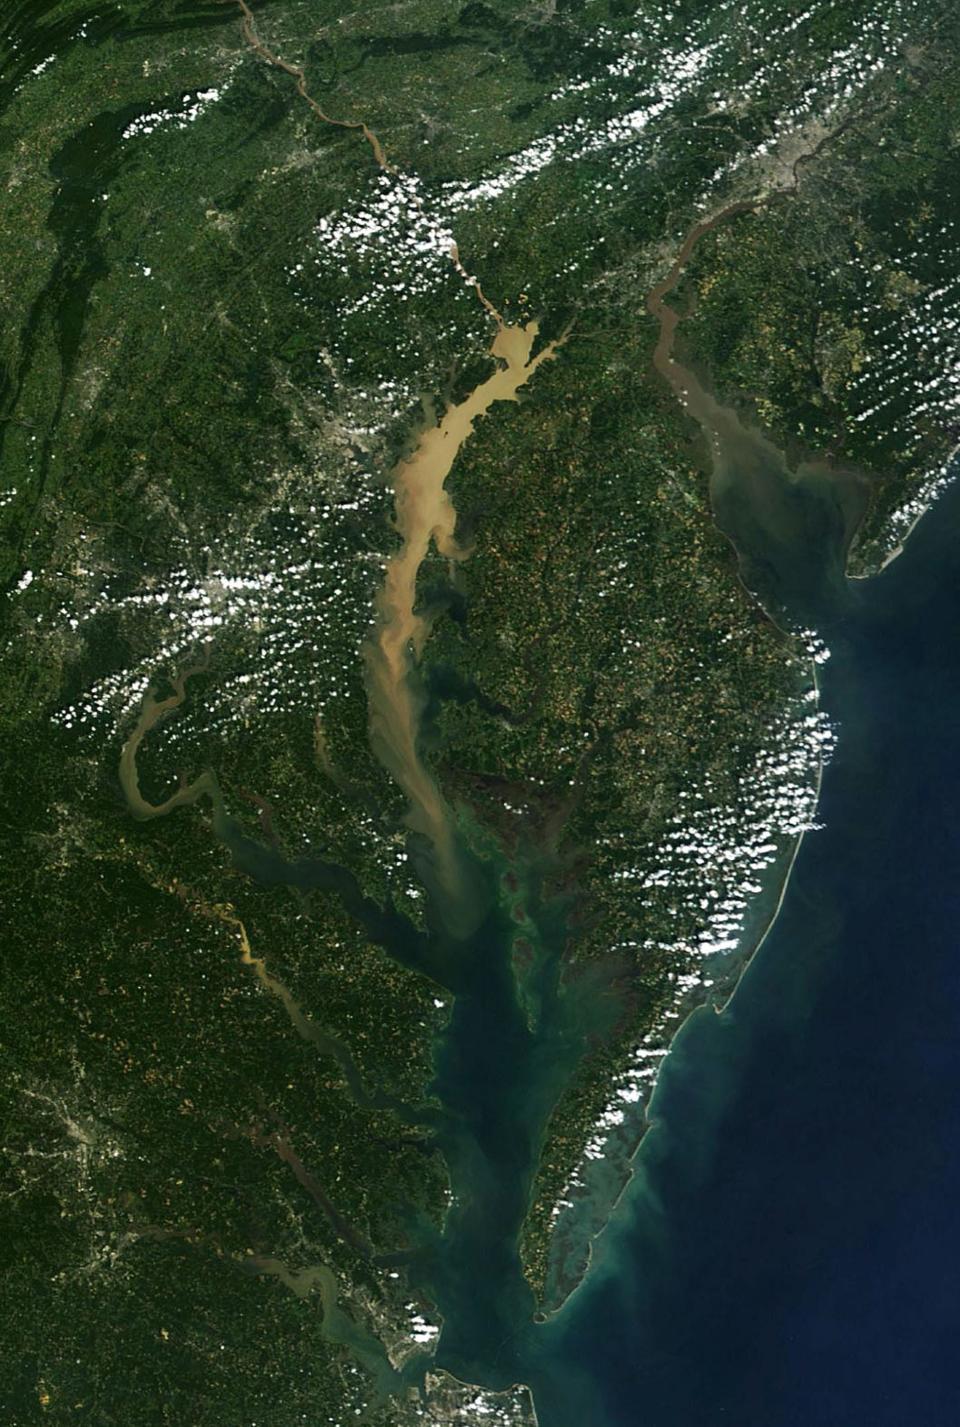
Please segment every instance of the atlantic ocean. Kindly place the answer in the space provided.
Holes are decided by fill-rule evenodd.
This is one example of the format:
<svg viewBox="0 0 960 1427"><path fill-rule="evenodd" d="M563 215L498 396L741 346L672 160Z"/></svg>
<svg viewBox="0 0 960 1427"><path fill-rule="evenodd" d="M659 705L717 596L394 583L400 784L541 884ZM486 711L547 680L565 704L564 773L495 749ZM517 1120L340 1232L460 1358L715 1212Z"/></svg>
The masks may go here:
<svg viewBox="0 0 960 1427"><path fill-rule="evenodd" d="M537 1400L542 1427L798 1427L955 1427L960 1420L957 1344L960 1310L960 490L956 484L920 522L903 554L870 580L847 582L816 614L833 656L822 671L822 704L838 730L838 747L823 779L817 829L804 838L777 922L722 1016L705 1008L681 1032L660 1078L654 1119L617 1217L598 1245L595 1271L557 1320L542 1355Z"/></svg>

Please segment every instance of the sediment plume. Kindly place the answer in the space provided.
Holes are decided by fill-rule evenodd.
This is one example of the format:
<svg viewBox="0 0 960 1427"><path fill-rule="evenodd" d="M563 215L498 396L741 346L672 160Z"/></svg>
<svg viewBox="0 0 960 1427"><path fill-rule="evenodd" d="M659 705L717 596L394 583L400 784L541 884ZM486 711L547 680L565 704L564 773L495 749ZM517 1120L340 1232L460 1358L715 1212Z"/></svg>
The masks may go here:
<svg viewBox="0 0 960 1427"><path fill-rule="evenodd" d="M371 745L378 758L409 799L408 826L429 841L435 852L438 887L448 898L456 893L457 875L451 812L433 775L423 763L417 744L424 697L414 674L430 629L429 618L416 610L417 576L432 544L442 557L454 563L469 554L456 540L456 512L445 484L457 455L478 421L497 401L517 401L518 393L542 363L551 358L564 338L548 343L532 357L539 324L534 320L523 326L500 325L491 348L497 370L460 403L449 408L439 423L423 430L414 452L395 467L392 478L395 500L395 527L402 544L386 565L384 583L376 599L376 624L364 647Z"/></svg>

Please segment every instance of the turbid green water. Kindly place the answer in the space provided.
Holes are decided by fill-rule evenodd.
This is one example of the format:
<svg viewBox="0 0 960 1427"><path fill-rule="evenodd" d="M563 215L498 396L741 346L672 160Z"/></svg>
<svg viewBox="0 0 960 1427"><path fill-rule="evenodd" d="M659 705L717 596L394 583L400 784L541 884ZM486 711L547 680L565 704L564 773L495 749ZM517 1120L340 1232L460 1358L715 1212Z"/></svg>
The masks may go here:
<svg viewBox="0 0 960 1427"><path fill-rule="evenodd" d="M719 226L762 205L758 202L738 202L695 224L687 234L669 271L649 293L646 306L660 326L653 361L658 374L669 384L681 407L702 431L709 452L711 504L717 524L736 549L744 582L768 611L793 626L816 623L817 612L829 612L843 599L846 556L867 507L870 481L858 471L834 468L822 459L804 459L791 464L772 440L743 420L735 408L720 402L696 372L679 360L676 348L681 316L670 300L701 240Z"/></svg>
<svg viewBox="0 0 960 1427"><path fill-rule="evenodd" d="M386 558L387 574L364 647L372 747L407 800L408 856L426 888L422 925L369 894L358 878L332 858L288 855L245 831L226 805L216 773L209 771L152 804L141 793L135 764L140 743L166 711L173 712L187 695L188 674L179 675L168 703L151 695L121 761L120 780L132 815L147 822L197 804L213 808L213 832L231 856L234 871L264 886L323 892L395 964L418 972L448 993L449 1019L435 1046L434 1074L423 1104L406 1103L365 1081L343 1039L308 1020L282 984L252 954L244 938L244 964L282 1005L297 1034L331 1062L346 1083L348 1110L386 1109L418 1133L417 1146L440 1151L446 1167L453 1202L442 1226L412 1221L404 1249L379 1261L364 1234L327 1199L281 1134L254 1133L254 1143L274 1149L311 1195L340 1252L347 1244L365 1270L400 1264L411 1293L428 1304L444 1324L435 1361L466 1380L499 1388L519 1379L534 1383L544 1427L602 1427L627 1408L609 1399L615 1375L590 1368L604 1359L600 1342L586 1352L597 1285L609 1281L610 1257L597 1276L548 1327L534 1322L534 1300L521 1271L518 1240L551 1112L588 1049L617 1016L617 1002L599 977L588 986L563 986L560 965L571 933L565 904L543 893L552 871L529 846L483 842L462 811L449 805L424 753L432 700L457 687L470 699L474 692L462 675L422 686L416 660L430 632L430 620L417 604L419 568L432 549L441 561L465 558L455 538L456 513L443 482L475 421L496 401L512 401L553 348L536 349L537 326L524 316L511 326L499 321L491 355L499 362L437 426L427 428L413 454L393 473L400 552ZM707 439L713 460L711 492L716 520L739 552L743 580L779 619L820 625L846 595L842 571L849 541L864 504L861 478L806 460L792 469L770 443L709 394L666 350L672 383ZM52 247L48 276L23 325L19 370L11 370L10 401L17 402L21 379L35 361L38 332L48 334L52 394L36 488L17 515L22 536L40 503L57 491L56 436L75 388L92 301L110 276L98 192L115 183L124 165L120 138L128 121L145 110L120 104L82 126L50 155L51 196L48 226ZM316 1287L325 1337L351 1349L382 1393L404 1387L425 1370L422 1359L395 1373L375 1335L338 1308L333 1273L324 1266L293 1270L266 1254L250 1254L250 1268L273 1276L302 1298ZM332 120L309 95L303 71L258 39L251 13L241 2L243 38L265 63L257 82L288 82L319 119L359 131L363 162L391 171L379 141L362 122ZM680 1204L705 1184L717 1139L704 1129L708 1116L671 1194ZM142 6L142 26L160 29L222 23L223 7L198 5L168 7L161 23L156 6ZM228 242L234 196L218 183L215 206L198 205L211 227L197 244ZM37 63L73 40L72 32L48 25L46 37L16 56L17 82ZM676 1319L696 1297L695 1273L686 1277L684 1295L662 1292L671 1259L658 1260L659 1290L650 1278L653 1297ZM696 1079L696 1032L706 1024L722 1039L732 1021L694 1020L672 1068ZM261 173L290 176L300 161L331 163L331 151L284 150L262 162ZM659 1229L663 1194L647 1179L629 1204ZM258 368L224 374L215 356L209 382L257 386ZM607 337L580 369L587 390L593 368L618 355ZM731 1080L707 1044L705 1061L718 1071L705 1097ZM495 314L475 282L466 296L476 315ZM87 26L88 41L94 46L114 25L106 14ZM627 1285L636 1277L636 1261L625 1253L614 1276ZM694 1419L662 1407L663 1427L690 1427ZM711 555L691 576L707 586L719 567ZM572 487L571 503L593 500L589 481ZM530 423L539 434L552 420L547 407L535 411ZM242 931L231 904L222 904L215 915ZM460 279L466 275L455 245L444 255ZM433 42L422 36L409 40L409 50L427 51ZM295 337L312 359L313 332ZM424 329L434 336L447 321L438 314ZM248 284L247 253L242 251L238 282ZM153 890L162 885L162 872L147 866ZM592 415L619 396L606 390ZM734 1159L727 1159L731 1181L742 1172ZM146 165L141 174L147 198L152 175ZM599 634L617 626L595 616ZM261 317L256 312L253 348L258 348ZM176 844L175 824L164 825L163 834ZM713 1240L699 1240L700 1251L709 1257ZM277 203L282 230L288 212L282 201ZM486 713L505 713L488 697ZM362 739L363 720L354 725L351 737ZM126 252L122 233L111 252ZM308 211L316 201L312 192L302 203ZM156 491L160 477L155 474L146 489ZM659 495L648 498L655 516ZM395 303L391 320L402 326ZM579 1355L578 1372L566 1370ZM86 447L76 465L85 469ZM679 1119L687 1112L681 1092Z"/></svg>
<svg viewBox="0 0 960 1427"><path fill-rule="evenodd" d="M521 1270L517 1245L548 1116L583 1052L587 1036L602 1030L610 1009L560 991L560 965L567 934L562 907L540 901L537 870L492 854L480 858L465 839L457 846L471 900L462 921L476 928L465 936L451 932L448 896L443 890L439 916L423 931L364 897L349 871L314 856L291 860L247 835L226 810L215 779L207 773L154 810L143 803L140 816L157 815L199 798L213 799L216 830L238 869L264 884L333 892L364 931L398 964L421 971L455 995L451 1018L436 1048L436 1074L429 1088L438 1105L406 1110L408 1120L428 1126L448 1166L452 1205L440 1234L420 1228L421 1242L405 1262L410 1282L434 1304L444 1323L436 1361L460 1378L494 1388L505 1388L526 1374L533 1335L534 1298ZM128 798L141 805L134 756L142 736L186 691L182 680L173 697L159 702L148 697L139 727L126 746L123 766ZM516 978L517 941L521 936L537 944L532 960L525 956L522 995ZM522 928L512 913L519 897L527 914Z"/></svg>
<svg viewBox="0 0 960 1427"><path fill-rule="evenodd" d="M835 1427L838 1423L896 1427L912 1422L948 1427L957 1420L955 1343L959 1317L955 1287L960 1179L960 852L955 808L960 775L960 488L954 487L923 520L899 558L872 581L852 582L820 613L833 656L823 671L822 700L839 727L839 746L824 778L817 830L805 839L775 928L723 1016L700 1013L687 1024L664 1068L654 1107L657 1124L640 1153L636 1179L598 1254L597 1273L552 1328L537 1399L544 1427L574 1427L585 1420L613 1427Z"/></svg>
<svg viewBox="0 0 960 1427"><path fill-rule="evenodd" d="M441 1230L415 1225L404 1268L411 1286L433 1305L443 1324L434 1362L462 1380L501 1390L518 1381L538 1382L550 1402L554 1377L563 1376L552 1355L588 1292L584 1288L548 1326L535 1323L535 1300L521 1267L518 1245L549 1116L592 1037L610 1026L617 1013L615 1000L562 987L561 962L569 936L565 904L542 896L543 865L535 852L507 854L489 839L483 841L453 812L420 755L420 724L429 701L418 677L417 658L430 626L415 609L416 578L432 540L449 559L461 557L453 537L456 515L443 486L456 452L472 433L474 420L495 400L510 399L552 348L529 361L535 330L501 329L494 348L504 364L437 427L427 427L416 450L394 473L400 551L388 562L373 635L366 645L372 745L409 800L410 845L428 894L423 928L366 897L349 871L314 855L293 859L249 836L229 813L214 774L207 772L153 806L140 793L135 759L142 739L186 697L187 671L164 701L150 693L121 759L121 778L133 813L148 820L203 798L212 802L215 833L230 851L235 867L264 884L333 892L357 924L398 964L422 972L453 994L452 1012L436 1047L430 1109L407 1108L408 1120L427 1127L446 1164L452 1201ZM808 623L817 604L836 589L858 508L858 483L808 465L793 473L766 439L748 429L671 356L669 343L658 350L658 362L709 436L714 464L711 490L718 521L739 552L744 579L777 612ZM602 1422L587 1379L577 1411ZM676 325L661 295L660 316L671 339ZM519 903L525 910L521 926L513 912Z"/></svg>

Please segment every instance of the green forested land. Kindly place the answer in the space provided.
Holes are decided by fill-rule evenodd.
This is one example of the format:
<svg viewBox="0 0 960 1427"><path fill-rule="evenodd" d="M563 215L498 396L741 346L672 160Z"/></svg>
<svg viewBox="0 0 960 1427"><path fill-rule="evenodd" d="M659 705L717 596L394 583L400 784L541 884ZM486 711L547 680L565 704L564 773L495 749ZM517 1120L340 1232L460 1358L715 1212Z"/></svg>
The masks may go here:
<svg viewBox="0 0 960 1427"><path fill-rule="evenodd" d="M12 4L0 21L0 457L4 799L3 1234L6 1279L0 1399L11 1424L347 1421L372 1398L370 1362L328 1339L316 1302L243 1270L251 1256L336 1268L344 1312L391 1347L410 1352L408 1287L381 1255L402 1254L446 1208L444 1165L405 1110L428 1117L432 1045L449 1002L431 981L391 963L329 894L262 888L232 869L202 805L145 825L130 820L115 775L144 679L163 685L203 643L211 648L181 713L146 739L140 769L150 798L212 765L246 829L293 857L309 850L351 870L367 895L418 922L418 889L403 859L402 801L369 753L359 648L391 536L385 475L424 414L482 380L492 328L474 293L439 261L370 234L338 249L316 229L382 210L384 187L362 136L319 122L284 75L244 46L236 8L191 0L125 0L122 5ZM450 796L512 847L542 856L546 889L568 909L570 994L598 986L598 1033L550 1127L524 1250L533 1279L542 1272L549 1214L628 1051L674 996L677 957L624 948L695 932L696 910L663 887L640 910L634 884L657 860L681 791L709 780L717 805L729 803L799 672L794 653L742 593L732 553L710 523L703 447L649 371L654 332L643 303L712 174L769 136L773 119L823 76L825 56L875 32L866 2L818 11L800 48L781 30L798 7L756 4L737 33L721 7L475 3L357 9L275 0L255 8L258 28L333 117L370 123L428 211L451 223L464 262L508 319L540 315L545 335L571 334L518 403L485 417L450 484L474 556L453 575L436 560L422 570L423 601L438 612L427 661L426 752ZM950 27L927 6L901 8L906 58L890 61L844 134L801 170L799 188L706 239L682 288L684 354L793 452L824 450L877 476L868 537L953 440L943 398L915 422L916 380L874 422L854 422L869 394L852 379L895 349L914 376L945 367L922 304L950 277L956 111ZM307 1012L346 1043L364 1085L396 1099L396 1110L358 1107L336 1062L296 1036L279 1002L259 990L225 907ZM652 120L641 150L627 132L588 152L586 139L661 96L665 56L719 44L723 66ZM528 176L488 198L456 196L524 154ZM330 1197L347 1238L277 1151L278 1135ZM553 135L563 158L540 164L539 142ZM740 192L728 171L710 201ZM406 1421L395 1403L373 1420Z"/></svg>

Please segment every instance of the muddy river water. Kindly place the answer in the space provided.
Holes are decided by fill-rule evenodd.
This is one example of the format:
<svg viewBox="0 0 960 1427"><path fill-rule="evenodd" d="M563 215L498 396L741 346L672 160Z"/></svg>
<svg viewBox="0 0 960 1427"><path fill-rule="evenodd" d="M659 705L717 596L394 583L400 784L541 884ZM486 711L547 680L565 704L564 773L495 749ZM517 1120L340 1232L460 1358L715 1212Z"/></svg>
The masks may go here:
<svg viewBox="0 0 960 1427"><path fill-rule="evenodd" d="M717 227L757 208L756 202L737 202L692 226L669 270L648 294L646 307L660 327L653 359L657 372L669 384L683 408L700 427L709 450L711 504L717 524L731 540L739 556L743 580L771 612L797 623L814 623L818 612L837 598L843 586L847 553L866 507L869 489L866 477L855 471L837 468L812 457L790 465L784 453L767 437L748 423L733 406L721 403L693 368L683 364L677 354L682 318L680 306L668 300L675 292L699 241Z"/></svg>
<svg viewBox="0 0 960 1427"><path fill-rule="evenodd" d="M201 799L210 799L214 828L239 868L260 881L332 892L388 957L431 976L453 994L452 1014L435 1051L434 1109L426 1119L409 1110L410 1120L429 1130L446 1161L453 1201L441 1231L424 1230L406 1268L412 1287L433 1303L443 1325L435 1361L459 1377L494 1388L551 1379L550 1356L567 1320L561 1312L545 1329L534 1321L534 1297L523 1275L517 1246L550 1113L605 1014L598 998L565 996L559 971L566 932L562 913L542 897L536 868L504 853L479 858L460 835L455 818L420 751L420 726L425 704L417 664L430 632L429 618L417 609L417 576L431 549L452 563L465 559L446 482L458 453L480 420L499 402L514 401L561 343L537 345L537 323L511 327L499 322L491 349L494 370L469 395L419 432L414 449L392 471L397 549L386 564L371 633L363 645L371 748L409 802L407 820L428 902L426 930L414 928L402 915L367 899L350 872L314 855L289 859L275 846L253 839L230 814L211 770L152 805L138 786L137 753L146 734L179 708L200 665L179 674L166 698L150 690L121 755L120 779L134 817L160 817ZM832 581L842 581L844 551L858 511L859 485L809 463L791 471L774 446L719 402L675 354L679 318L668 301L699 238L734 210L693 228L669 273L648 296L648 309L661 325L654 365L707 437L712 463L711 489L716 517L740 553L744 579L775 607L806 615ZM357 1103L370 1103L345 1046L309 1018L251 949L236 919L245 963L284 1005L294 1029L339 1063ZM331 1334L349 1335L383 1387L398 1383L374 1339L345 1325L344 1315L327 1303ZM517 959L513 901L519 897L526 912L524 935L535 955ZM326 1303L332 1285L317 1280Z"/></svg>
<svg viewBox="0 0 960 1427"><path fill-rule="evenodd" d="M436 860L436 894L447 916L460 921L473 915L457 901L459 888L451 813L431 773L424 766L417 746L425 695L416 682L416 662L430 633L430 618L417 610L417 576L432 544L440 555L453 563L467 557L456 538L456 514L445 484L459 450L472 433L475 424L496 402L517 401L519 391L557 350L557 341L545 344L532 356L539 325L533 320L524 326L499 325L491 349L496 369L462 401L450 407L438 423L425 427L412 454L396 466L392 479L395 496L395 525L402 547L387 563L384 584L376 599L377 620L373 634L364 646L371 743L377 757L409 798L408 826L432 845Z"/></svg>

